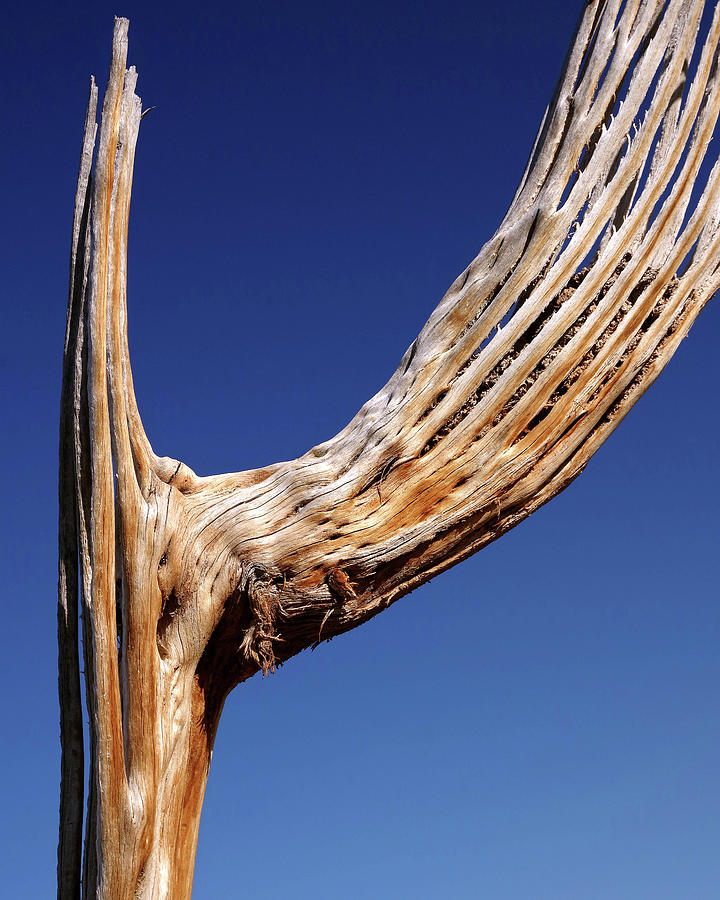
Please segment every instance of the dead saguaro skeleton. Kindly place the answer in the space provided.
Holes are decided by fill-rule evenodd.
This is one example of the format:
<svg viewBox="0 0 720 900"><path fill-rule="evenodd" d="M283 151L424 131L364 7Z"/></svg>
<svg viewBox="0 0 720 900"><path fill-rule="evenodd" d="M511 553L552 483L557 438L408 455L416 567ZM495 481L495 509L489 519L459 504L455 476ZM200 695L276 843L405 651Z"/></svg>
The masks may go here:
<svg viewBox="0 0 720 900"><path fill-rule="evenodd" d="M338 435L293 461L233 474L198 478L184 463L152 453L134 397L126 328L126 243L134 154L141 115L134 68L126 69L128 21L116 20L111 67L95 147L97 88L91 81L74 215L60 433L60 542L59 637L62 774L58 875L60 898L189 898L198 826L212 744L225 696L258 671L268 672L309 646L361 624L419 585L497 538L568 485L665 365L720 282L720 166L702 166L720 109L718 66L719 14L700 32L703 2L594 2L587 3L516 196L494 236L450 288L387 384ZM83 830L83 739L78 642L79 606L89 721L89 789Z"/></svg>

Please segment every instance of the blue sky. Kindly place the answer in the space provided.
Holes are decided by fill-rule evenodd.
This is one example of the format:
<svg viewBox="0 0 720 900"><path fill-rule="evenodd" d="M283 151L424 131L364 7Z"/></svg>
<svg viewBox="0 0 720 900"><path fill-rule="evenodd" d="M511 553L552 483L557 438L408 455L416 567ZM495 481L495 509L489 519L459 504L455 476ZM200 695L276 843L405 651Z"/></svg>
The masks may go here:
<svg viewBox="0 0 720 900"><path fill-rule="evenodd" d="M237 470L295 456L338 431L387 378L449 284L491 235L511 199L573 28L578 2L446 3L413 3L23 4L6 13L0 38L5 127L0 149L6 209L2 227L3 331L0 371L6 384L2 535L4 584L2 676L4 809L0 831L6 896L36 898L53 896L59 759L55 637L57 415L71 213L88 76L106 77L114 13L130 16L130 62L137 65L143 104L158 107L143 120L135 170L129 265L131 349L140 407L155 450L181 458L201 474ZM716 372L720 311L712 302L661 377L569 489L496 544L404 599L369 624L236 689L227 702L216 744L198 850L195 898L488 898L492 900L700 900L720 896L720 679L717 568L718 451Z"/></svg>

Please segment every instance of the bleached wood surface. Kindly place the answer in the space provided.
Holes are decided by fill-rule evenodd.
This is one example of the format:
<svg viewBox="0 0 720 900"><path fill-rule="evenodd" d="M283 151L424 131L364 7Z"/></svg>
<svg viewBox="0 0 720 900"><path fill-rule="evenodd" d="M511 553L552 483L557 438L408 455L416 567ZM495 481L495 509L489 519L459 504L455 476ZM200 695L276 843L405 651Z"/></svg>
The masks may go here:
<svg viewBox="0 0 720 900"><path fill-rule="evenodd" d="M190 895L196 838L211 747L224 698L235 685L261 670L267 672L305 648L361 624L417 586L498 537L568 485L662 369L720 283L718 163L713 166L698 200L690 201L720 110L717 62L720 19L717 7L702 47L697 45L703 2L587 2L520 186L499 229L447 292L390 380L337 436L299 458L253 471L199 478L181 461L155 456L144 432L134 397L126 331L126 242L134 152L141 115L134 68L126 69L128 22L116 20L110 76L102 110L92 192L88 189L97 95L92 85L76 200L62 404L59 640L63 752L59 895L104 898L184 898ZM83 876L81 872L82 736L77 654L72 653L79 594L84 612L85 679L90 716L90 781Z"/></svg>

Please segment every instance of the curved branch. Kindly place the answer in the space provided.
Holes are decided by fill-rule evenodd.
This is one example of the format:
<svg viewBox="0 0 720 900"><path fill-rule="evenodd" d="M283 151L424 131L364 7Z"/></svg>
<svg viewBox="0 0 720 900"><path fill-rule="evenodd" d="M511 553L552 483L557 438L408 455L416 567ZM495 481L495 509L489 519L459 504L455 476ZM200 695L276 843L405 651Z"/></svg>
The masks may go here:
<svg viewBox="0 0 720 900"><path fill-rule="evenodd" d="M659 373L718 284L717 164L693 209L690 201L720 109L717 61L720 20L717 8L702 48L696 48L703 2L628 4L617 22L618 3L588 3L554 100L521 186L500 228L446 295L386 386L366 404L344 431L299 459L254 472L185 480L181 490L186 511L176 537L183 554L183 582L202 592L197 572L218 596L237 589L247 597L234 630L246 662L235 665L231 682L248 676L258 665L266 670L314 642L352 628L420 584L501 535L569 484ZM247 586L247 572L263 572L260 605ZM685 84L693 52L699 57L693 82ZM223 601L206 603L213 626ZM183 629L182 605L174 627Z"/></svg>

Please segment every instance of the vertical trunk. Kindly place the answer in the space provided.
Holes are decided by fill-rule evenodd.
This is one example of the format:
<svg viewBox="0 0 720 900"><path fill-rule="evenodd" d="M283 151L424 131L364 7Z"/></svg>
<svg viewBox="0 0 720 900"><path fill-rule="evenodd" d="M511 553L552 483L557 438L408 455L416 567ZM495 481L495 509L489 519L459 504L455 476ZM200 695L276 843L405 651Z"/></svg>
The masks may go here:
<svg viewBox="0 0 720 900"><path fill-rule="evenodd" d="M161 732L168 738L159 749L157 764L129 779L123 807L114 811L112 827L108 829L100 822L101 852L96 885L89 887L88 895L117 900L161 900L165 898L185 900L191 896L194 863L202 804L208 773L216 722L206 718L204 693L194 677L169 672L167 690L162 692Z"/></svg>

